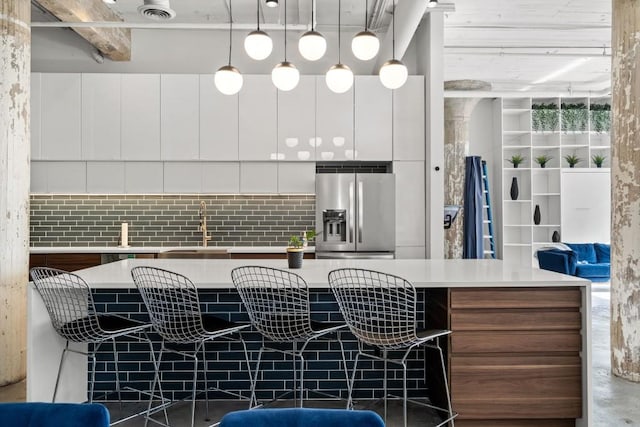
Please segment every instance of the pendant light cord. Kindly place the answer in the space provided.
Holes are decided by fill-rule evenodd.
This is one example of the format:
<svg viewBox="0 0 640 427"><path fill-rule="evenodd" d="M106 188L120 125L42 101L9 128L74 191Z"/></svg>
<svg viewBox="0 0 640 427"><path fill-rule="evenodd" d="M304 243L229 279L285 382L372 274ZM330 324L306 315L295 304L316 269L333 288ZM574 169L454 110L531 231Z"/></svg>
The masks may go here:
<svg viewBox="0 0 640 427"><path fill-rule="evenodd" d="M396 1L394 0L393 6L392 19L392 59L396 59L395 56L395 21L396 5Z"/></svg>
<svg viewBox="0 0 640 427"><path fill-rule="evenodd" d="M311 30L314 31L315 29L315 7L315 0L312 0L312 2L311 7L312 5L311 14Z"/></svg>
<svg viewBox="0 0 640 427"><path fill-rule="evenodd" d="M229 35L229 40L230 38L229 47L229 64L227 65L231 66L231 62L232 44L232 20L233 22L232 15L232 1L234 0L229 0L229 10L230 16Z"/></svg>
<svg viewBox="0 0 640 427"><path fill-rule="evenodd" d="M257 30L260 31L260 19L259 15L260 7L260 0L257 0L256 5L256 14L257 26Z"/></svg>
<svg viewBox="0 0 640 427"><path fill-rule="evenodd" d="M365 0L365 31L368 31L368 0Z"/></svg>
<svg viewBox="0 0 640 427"><path fill-rule="evenodd" d="M338 21L338 64L341 64L341 0L339 0Z"/></svg>
<svg viewBox="0 0 640 427"><path fill-rule="evenodd" d="M287 62L287 0L284 0L284 61Z"/></svg>

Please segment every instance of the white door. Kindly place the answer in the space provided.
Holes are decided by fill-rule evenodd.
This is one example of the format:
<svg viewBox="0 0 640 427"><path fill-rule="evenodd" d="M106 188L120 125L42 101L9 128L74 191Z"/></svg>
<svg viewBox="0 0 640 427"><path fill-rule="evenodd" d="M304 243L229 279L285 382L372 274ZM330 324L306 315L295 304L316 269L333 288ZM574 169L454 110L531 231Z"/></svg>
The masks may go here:
<svg viewBox="0 0 640 427"><path fill-rule="evenodd" d="M597 172L587 170L583 171L563 171L562 175L561 210L561 241L575 243L601 242L602 243L610 243L610 218L611 212L610 175L608 171Z"/></svg>

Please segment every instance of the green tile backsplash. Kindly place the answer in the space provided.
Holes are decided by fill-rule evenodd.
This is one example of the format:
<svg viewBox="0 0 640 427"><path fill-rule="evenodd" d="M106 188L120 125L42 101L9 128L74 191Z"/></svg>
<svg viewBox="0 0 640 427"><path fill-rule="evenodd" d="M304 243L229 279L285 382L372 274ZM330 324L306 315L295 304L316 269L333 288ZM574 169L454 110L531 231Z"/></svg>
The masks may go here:
<svg viewBox="0 0 640 427"><path fill-rule="evenodd" d="M209 246L286 246L289 236L313 228L315 220L315 196L309 195L294 196L264 195L44 195L31 195L30 233L32 246L113 246L119 244L120 222L129 222L129 245L134 246L200 246L202 234L198 230L200 201L204 200L207 205L207 224L209 232L213 237Z"/></svg>

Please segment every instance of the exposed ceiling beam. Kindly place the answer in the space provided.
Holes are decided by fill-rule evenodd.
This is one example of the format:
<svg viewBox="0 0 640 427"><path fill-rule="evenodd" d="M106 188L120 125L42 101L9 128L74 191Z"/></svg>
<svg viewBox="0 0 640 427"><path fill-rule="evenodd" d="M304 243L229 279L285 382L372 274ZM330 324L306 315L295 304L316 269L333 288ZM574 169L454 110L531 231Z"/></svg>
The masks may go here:
<svg viewBox="0 0 640 427"><path fill-rule="evenodd" d="M31 22L31 28L64 28L75 27L79 28L130 29L155 29L178 30L229 30L229 23L175 23L153 22L126 22L122 21L116 22L106 22ZM252 30L256 28L256 23L234 23L233 30ZM282 24L260 24L261 30L270 31L285 30ZM304 31L308 28L306 24L287 24L287 30L296 31Z"/></svg>
<svg viewBox="0 0 640 427"><path fill-rule="evenodd" d="M74 23L90 21L123 21L120 17L115 13L101 0L37 0L41 6L64 23ZM114 61L131 61L131 31L127 28L113 28L76 26L68 25L106 57Z"/></svg>

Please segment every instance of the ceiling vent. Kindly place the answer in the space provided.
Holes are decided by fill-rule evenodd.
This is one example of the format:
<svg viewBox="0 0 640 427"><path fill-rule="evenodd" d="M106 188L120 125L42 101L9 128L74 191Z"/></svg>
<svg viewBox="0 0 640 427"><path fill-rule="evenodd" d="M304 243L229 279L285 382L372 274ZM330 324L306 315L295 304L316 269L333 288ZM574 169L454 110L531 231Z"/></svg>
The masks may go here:
<svg viewBox="0 0 640 427"><path fill-rule="evenodd" d="M173 10L171 8L168 0L144 0L144 4L138 7L138 12L147 18L159 21L167 20L171 20L176 16L176 12Z"/></svg>

